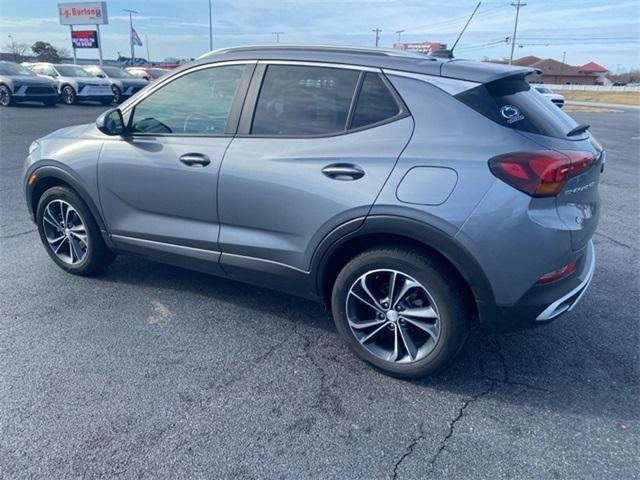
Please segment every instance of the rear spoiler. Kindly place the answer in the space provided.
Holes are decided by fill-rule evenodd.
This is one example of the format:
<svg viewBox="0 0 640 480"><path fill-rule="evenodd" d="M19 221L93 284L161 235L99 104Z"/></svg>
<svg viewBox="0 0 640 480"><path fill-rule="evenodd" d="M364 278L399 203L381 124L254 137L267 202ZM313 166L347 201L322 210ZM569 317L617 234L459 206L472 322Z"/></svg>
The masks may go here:
<svg viewBox="0 0 640 480"><path fill-rule="evenodd" d="M542 74L541 70L528 67L485 62L480 62L454 59L441 64L440 72L441 76L451 78L482 83L487 83L508 77L519 76L526 78L530 80Z"/></svg>

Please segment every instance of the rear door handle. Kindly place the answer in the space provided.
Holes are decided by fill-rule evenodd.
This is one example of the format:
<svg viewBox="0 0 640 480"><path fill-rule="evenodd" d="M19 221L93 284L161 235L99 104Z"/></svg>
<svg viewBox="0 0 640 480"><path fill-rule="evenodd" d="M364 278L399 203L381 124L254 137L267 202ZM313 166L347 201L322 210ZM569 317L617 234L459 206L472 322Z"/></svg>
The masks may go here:
<svg viewBox="0 0 640 480"><path fill-rule="evenodd" d="M322 173L329 178L337 180L356 180L364 176L365 174L364 170L360 167L356 165L348 163L337 163L326 166L322 169Z"/></svg>
<svg viewBox="0 0 640 480"><path fill-rule="evenodd" d="M211 163L209 158L207 155L198 153L189 153L183 155L179 158L180 162L190 167L205 167Z"/></svg>

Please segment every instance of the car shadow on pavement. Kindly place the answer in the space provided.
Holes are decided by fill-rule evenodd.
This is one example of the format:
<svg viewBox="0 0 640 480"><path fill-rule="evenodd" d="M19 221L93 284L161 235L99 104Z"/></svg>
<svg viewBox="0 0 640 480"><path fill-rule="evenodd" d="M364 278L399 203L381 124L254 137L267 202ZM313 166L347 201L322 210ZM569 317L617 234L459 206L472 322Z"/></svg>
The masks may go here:
<svg viewBox="0 0 640 480"><path fill-rule="evenodd" d="M629 389L639 390L633 359L621 359L614 344L598 344L597 327L581 328L589 319L582 318L578 308L558 322L542 328L507 334L491 334L472 327L467 343L453 364L442 372L422 380L407 382L419 390L426 389L456 394L464 398L463 408L481 398L490 395L492 400L520 407L571 414L607 417L616 422L639 418L638 407ZM314 352L320 362L341 362L344 369L358 369L360 374L375 376L377 382L396 382L401 381L383 375L356 359L339 337L329 313L321 304L275 291L158 263L132 256L118 258L96 281L179 292L178 297L187 294L233 305L259 316L269 315L269 321L296 322L298 331L309 329L309 335L324 335L337 346L329 353L322 353L323 345L316 345ZM339 392L341 379L338 375L334 380L335 389ZM617 393L620 401L610 402L611 395Z"/></svg>

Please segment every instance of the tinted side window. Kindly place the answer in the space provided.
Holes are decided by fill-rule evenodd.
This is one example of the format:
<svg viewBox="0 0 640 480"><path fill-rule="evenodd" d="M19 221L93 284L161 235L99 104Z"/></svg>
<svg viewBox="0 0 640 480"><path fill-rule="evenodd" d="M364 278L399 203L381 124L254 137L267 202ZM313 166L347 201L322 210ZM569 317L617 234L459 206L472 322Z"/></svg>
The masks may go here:
<svg viewBox="0 0 640 480"><path fill-rule="evenodd" d="M399 114L400 108L393 95L379 74L368 72L365 76L357 101L350 128L358 128L380 122L393 117Z"/></svg>
<svg viewBox="0 0 640 480"><path fill-rule="evenodd" d="M136 105L131 120L131 127L134 132L155 133L198 134L220 134L224 132L230 110L245 67L244 65L230 65L199 70L185 75L173 81L156 91Z"/></svg>
<svg viewBox="0 0 640 480"><path fill-rule="evenodd" d="M309 66L279 65L270 65L266 70L256 107L251 132L253 134L282 135L312 135L338 133L344 131L352 99L360 72L353 70Z"/></svg>

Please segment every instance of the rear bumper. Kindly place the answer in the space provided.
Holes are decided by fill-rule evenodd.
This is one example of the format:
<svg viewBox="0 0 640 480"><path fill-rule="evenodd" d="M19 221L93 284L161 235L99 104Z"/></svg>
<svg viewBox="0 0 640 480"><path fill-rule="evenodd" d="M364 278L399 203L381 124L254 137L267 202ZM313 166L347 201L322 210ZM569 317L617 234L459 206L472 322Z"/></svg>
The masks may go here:
<svg viewBox="0 0 640 480"><path fill-rule="evenodd" d="M579 270L567 278L548 285L535 285L524 294L520 300L513 305L506 306L479 303L479 310L481 322L484 327L492 331L512 331L532 328L546 324L558 318L573 309L581 299L591 282L595 270L596 258L593 243L591 240L585 249L580 263Z"/></svg>

